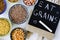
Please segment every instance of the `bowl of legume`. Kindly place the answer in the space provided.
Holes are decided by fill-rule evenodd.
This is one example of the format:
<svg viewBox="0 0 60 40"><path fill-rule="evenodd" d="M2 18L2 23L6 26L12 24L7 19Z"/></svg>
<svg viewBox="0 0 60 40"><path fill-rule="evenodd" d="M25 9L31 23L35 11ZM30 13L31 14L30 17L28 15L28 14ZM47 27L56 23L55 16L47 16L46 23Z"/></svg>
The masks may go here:
<svg viewBox="0 0 60 40"><path fill-rule="evenodd" d="M26 31L21 28L17 27L18 28L14 28L11 32L11 37L10 35L11 39L12 40L25 40L26 36Z"/></svg>

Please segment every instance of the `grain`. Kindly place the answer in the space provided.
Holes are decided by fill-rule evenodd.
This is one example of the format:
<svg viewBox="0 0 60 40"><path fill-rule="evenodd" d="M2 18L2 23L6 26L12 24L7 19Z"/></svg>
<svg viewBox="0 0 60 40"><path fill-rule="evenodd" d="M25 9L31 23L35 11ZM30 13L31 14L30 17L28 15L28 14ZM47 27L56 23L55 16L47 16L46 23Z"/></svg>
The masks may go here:
<svg viewBox="0 0 60 40"><path fill-rule="evenodd" d="M5 7L5 5L4 0L0 0L0 14L4 11Z"/></svg>
<svg viewBox="0 0 60 40"><path fill-rule="evenodd" d="M0 18L0 36L3 36L7 34L10 30L10 26L9 22L5 19Z"/></svg>
<svg viewBox="0 0 60 40"><path fill-rule="evenodd" d="M18 5L13 6L10 10L10 16L13 22L16 23L20 23L24 21L26 19L27 15L27 11L24 9L26 8L24 8L20 5L16 4Z"/></svg>

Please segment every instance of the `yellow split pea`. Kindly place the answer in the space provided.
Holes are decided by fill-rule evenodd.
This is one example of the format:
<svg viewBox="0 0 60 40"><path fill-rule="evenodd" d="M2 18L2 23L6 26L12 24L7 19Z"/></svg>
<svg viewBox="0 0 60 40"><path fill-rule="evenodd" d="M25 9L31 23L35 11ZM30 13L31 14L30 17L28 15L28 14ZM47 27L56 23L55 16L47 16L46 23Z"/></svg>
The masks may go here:
<svg viewBox="0 0 60 40"><path fill-rule="evenodd" d="M4 19L0 18L0 36L4 36L4 35L8 34L8 33L10 30L10 25L7 19Z"/></svg>

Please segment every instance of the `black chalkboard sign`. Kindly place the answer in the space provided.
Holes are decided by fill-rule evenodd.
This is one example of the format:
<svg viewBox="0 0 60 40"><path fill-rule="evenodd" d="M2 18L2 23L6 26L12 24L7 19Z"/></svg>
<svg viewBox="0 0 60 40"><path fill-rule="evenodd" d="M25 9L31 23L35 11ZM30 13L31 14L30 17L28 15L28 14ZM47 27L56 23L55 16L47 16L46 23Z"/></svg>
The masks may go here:
<svg viewBox="0 0 60 40"><path fill-rule="evenodd" d="M58 5L47 1L39 0L37 4L36 4L32 13L32 15L29 21L30 26L31 25L42 29L52 33L55 33L59 20L60 16L60 6Z"/></svg>

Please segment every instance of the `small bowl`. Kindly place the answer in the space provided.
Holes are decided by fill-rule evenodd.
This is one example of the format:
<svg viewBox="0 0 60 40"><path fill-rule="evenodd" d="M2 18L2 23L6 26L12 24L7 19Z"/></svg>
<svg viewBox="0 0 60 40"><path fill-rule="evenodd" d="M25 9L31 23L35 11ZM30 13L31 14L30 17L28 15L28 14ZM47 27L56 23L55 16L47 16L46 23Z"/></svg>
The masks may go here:
<svg viewBox="0 0 60 40"><path fill-rule="evenodd" d="M8 22L10 27L7 33L3 35L0 35L0 38L7 36L10 32L12 24L11 26L11 24L10 20L9 20L5 18L0 18L2 20L6 20Z"/></svg>
<svg viewBox="0 0 60 40"><path fill-rule="evenodd" d="M10 36L11 40L13 40L12 37L12 32L17 29L21 29L24 33L24 40L26 39L26 31L23 29L18 27L16 28L15 28L11 31Z"/></svg>
<svg viewBox="0 0 60 40"><path fill-rule="evenodd" d="M6 0L3 0L5 4L4 10L0 13L0 14L4 13L7 7L7 5Z"/></svg>
<svg viewBox="0 0 60 40"><path fill-rule="evenodd" d="M12 6L9 11L9 17L12 22L16 24L21 24L25 22L26 22L26 21L28 18L28 12L27 8L23 5L19 4L16 4ZM15 6L16 6L19 5L21 6L25 9L26 13L26 18L22 21L18 23L14 22L11 16L10 15L11 9Z"/></svg>
<svg viewBox="0 0 60 40"><path fill-rule="evenodd" d="M19 1L20 0L14 1L8 0L8 2L13 3L15 3Z"/></svg>
<svg viewBox="0 0 60 40"><path fill-rule="evenodd" d="M23 0L23 3L28 6L34 6L37 2L37 0L34 1L34 4L30 2L30 3L25 0ZM26 2L26 3L25 4L25 2Z"/></svg>

